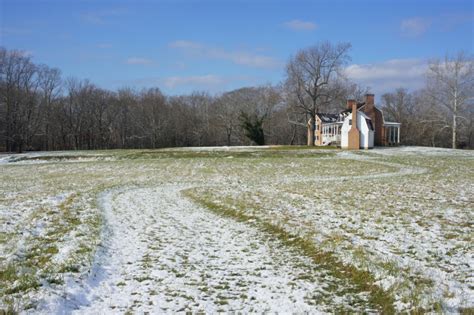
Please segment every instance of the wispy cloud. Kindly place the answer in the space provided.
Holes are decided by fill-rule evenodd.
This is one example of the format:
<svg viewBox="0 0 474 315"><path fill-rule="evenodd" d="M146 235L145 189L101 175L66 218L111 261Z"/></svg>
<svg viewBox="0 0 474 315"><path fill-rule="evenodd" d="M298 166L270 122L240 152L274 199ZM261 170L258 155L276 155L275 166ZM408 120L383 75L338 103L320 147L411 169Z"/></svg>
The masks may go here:
<svg viewBox="0 0 474 315"><path fill-rule="evenodd" d="M169 47L173 48L186 49L192 49L199 50L205 48L202 44L195 42L184 40L178 40L169 44Z"/></svg>
<svg viewBox="0 0 474 315"><path fill-rule="evenodd" d="M283 24L286 28L297 31L310 31L318 29L318 25L312 22L295 19L295 20L288 21Z"/></svg>
<svg viewBox="0 0 474 315"><path fill-rule="evenodd" d="M187 66L184 62L178 61L179 62L175 62L173 65L174 68L181 70L183 70L187 68Z"/></svg>
<svg viewBox="0 0 474 315"><path fill-rule="evenodd" d="M455 28L461 25L469 23L473 23L474 19L474 14L471 12L468 12L464 13L453 13L445 14L440 18L441 28L444 31L451 31Z"/></svg>
<svg viewBox="0 0 474 315"><path fill-rule="evenodd" d="M230 61L236 64L252 67L261 68L274 68L281 65L280 61L273 57L242 50L231 51L220 48L209 46L201 43L184 40L179 40L169 44L169 47L183 51L185 53L201 58L207 58L225 60Z"/></svg>
<svg viewBox="0 0 474 315"><path fill-rule="evenodd" d="M128 81L119 80L115 82L121 85L125 84L127 85L131 84L136 86L147 87L158 86L171 94L180 93L186 93L193 90L205 90L212 93L217 93L244 86L253 85L261 82L261 78L250 76L239 75L237 76L229 76L214 74L206 74L202 75L190 75L161 77L149 77Z"/></svg>
<svg viewBox="0 0 474 315"><path fill-rule="evenodd" d="M217 75L209 74L208 75L196 76L175 76L169 77L164 79L164 85L168 88L173 89L180 86L189 86L203 88L213 88L217 86L220 86L230 81L229 80Z"/></svg>
<svg viewBox="0 0 474 315"><path fill-rule="evenodd" d="M109 20L111 18L123 15L123 14L127 13L127 9L118 8L113 9L103 10L97 11L93 11L85 12L80 15L81 19L85 22L91 24L99 25L106 24Z"/></svg>
<svg viewBox="0 0 474 315"><path fill-rule="evenodd" d="M153 60L147 58L137 57L131 57L126 60L126 64L133 65L152 65L154 64Z"/></svg>
<svg viewBox="0 0 474 315"><path fill-rule="evenodd" d="M34 51L30 50L22 50L21 53L26 57L34 57L34 53L35 55Z"/></svg>
<svg viewBox="0 0 474 315"><path fill-rule="evenodd" d="M0 26L0 36L23 36L32 34L32 32L30 29L16 28L8 27L4 27Z"/></svg>
<svg viewBox="0 0 474 315"><path fill-rule="evenodd" d="M393 90L397 88L402 87L412 90L417 89L422 87L424 83L424 75L427 71L428 65L425 60L417 59L392 59L384 62L369 64L355 64L351 65L346 68L346 73L349 78L361 85L369 87L377 94L382 94Z"/></svg>
<svg viewBox="0 0 474 315"><path fill-rule="evenodd" d="M428 18L418 17L412 17L414 18L410 18L402 20L400 25L400 29L403 35L413 37L417 37L422 35L430 28L432 24L432 20Z"/></svg>
<svg viewBox="0 0 474 315"><path fill-rule="evenodd" d="M254 54L254 53L239 51L234 52L222 51L217 50L210 54L218 59L228 60L240 65L242 65L259 68L273 68L277 67L280 63L274 58L269 56Z"/></svg>
<svg viewBox="0 0 474 315"><path fill-rule="evenodd" d="M105 49L112 48L112 44L108 43L101 43L97 44L97 47L101 49Z"/></svg>

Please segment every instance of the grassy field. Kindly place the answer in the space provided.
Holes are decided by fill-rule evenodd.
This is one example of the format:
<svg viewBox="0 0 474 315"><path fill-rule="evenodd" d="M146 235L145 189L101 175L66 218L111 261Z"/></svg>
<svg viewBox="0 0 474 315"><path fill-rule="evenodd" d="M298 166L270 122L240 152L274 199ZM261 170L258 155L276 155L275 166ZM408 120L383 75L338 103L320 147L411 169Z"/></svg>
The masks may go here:
<svg viewBox="0 0 474 315"><path fill-rule="evenodd" d="M474 244L473 240L474 206L474 151L421 148L394 148L355 152L301 147L210 148L34 153L19 155L0 155L0 308L8 312L31 310L39 312L87 312L88 308L122 312L167 311L267 311L282 310L359 312L374 311L389 313L404 311L474 312ZM96 279L101 267L108 270L104 279Z"/></svg>

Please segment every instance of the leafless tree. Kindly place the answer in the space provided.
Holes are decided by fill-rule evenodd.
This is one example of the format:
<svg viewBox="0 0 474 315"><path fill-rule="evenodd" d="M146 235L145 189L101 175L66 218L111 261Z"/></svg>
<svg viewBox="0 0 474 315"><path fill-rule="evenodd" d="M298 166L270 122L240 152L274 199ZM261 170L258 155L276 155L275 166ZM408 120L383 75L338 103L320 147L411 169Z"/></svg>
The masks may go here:
<svg viewBox="0 0 474 315"><path fill-rule="evenodd" d="M136 115L135 110L137 107L138 101L138 97L137 93L130 88L120 88L117 94L117 118L115 122L114 130L116 130L120 148L128 148L132 140L136 143L140 142L141 138L136 131L135 123L138 119L133 115Z"/></svg>
<svg viewBox="0 0 474 315"><path fill-rule="evenodd" d="M188 111L193 118L191 118L187 121L187 125L189 125L190 132L192 136L193 145L201 146L204 145L210 145L211 143L210 139L211 133L211 124L210 107L212 103L212 97L208 93L202 92L194 92L187 96L183 100Z"/></svg>
<svg viewBox="0 0 474 315"><path fill-rule="evenodd" d="M166 131L166 127L169 123L169 119L166 98L158 88L154 88L142 91L140 101L141 115L139 121L141 129L141 133L146 135L150 142L150 143L147 147L155 148L164 146L164 143Z"/></svg>
<svg viewBox="0 0 474 315"><path fill-rule="evenodd" d="M214 102L213 107L215 118L215 125L220 127L224 131L225 135L225 144L229 146L233 144L233 139L235 136L239 125L238 120L241 105L235 96L235 91L231 91L223 94Z"/></svg>
<svg viewBox="0 0 474 315"><path fill-rule="evenodd" d="M52 138L51 131L52 127L55 123L52 119L53 103L57 101L61 92L61 74L59 69L51 68L45 65L40 65L38 68L39 91L40 95L40 103L43 122L44 125L42 133L44 140L44 148L49 151L53 140Z"/></svg>
<svg viewBox="0 0 474 315"><path fill-rule="evenodd" d="M454 57L446 56L443 61L437 60L430 63L427 75L427 90L433 103L445 109L447 112L439 111L438 121L444 122L443 128L447 128L451 129L451 139L452 149L457 147L459 123L466 123L468 118L462 115L466 111L468 106L472 105L474 94L474 62L473 57L461 52ZM450 117L450 121L444 118L446 114Z"/></svg>
<svg viewBox="0 0 474 315"><path fill-rule="evenodd" d="M326 41L305 49L300 50L295 56L291 58L287 65L286 70L287 75L285 84L287 91L289 97L295 99L294 105L305 115L310 117L312 122L311 129L311 145L314 145L314 131L316 118L316 113L322 110L326 110L332 102L340 96L344 91L342 78L344 77L343 68L350 59L349 52L352 44L346 43L332 44Z"/></svg>
<svg viewBox="0 0 474 315"><path fill-rule="evenodd" d="M368 90L345 79L342 70L348 59L349 44L332 45L326 42L301 51L288 63L286 81L280 86L246 87L214 96L199 91L186 95L165 96L156 86L138 92L128 88L113 91L102 89L86 80L68 79L63 81L59 70L32 63L31 57L19 51L0 49L0 151L117 148L157 148L169 146L244 145L253 143L288 144L303 144L307 136L308 121L319 111L337 112L344 106L346 98L354 98L363 101L362 97ZM461 54L454 59L431 63L426 88L410 92L401 88L382 96L385 117L402 122L401 139L406 144L441 146L453 146L453 139L459 147L474 147L474 115L472 79L472 59ZM246 115L250 124L244 125L239 117ZM248 137L249 130L259 137Z"/></svg>
<svg viewBox="0 0 474 315"><path fill-rule="evenodd" d="M411 145L416 144L419 139L416 137L420 134L418 125L420 117L420 114L426 114L426 112L416 112L415 103L412 94L403 88L398 88L395 92L382 94L382 107L385 115L385 119L402 123L402 127L400 131L401 143L407 145Z"/></svg>
<svg viewBox="0 0 474 315"><path fill-rule="evenodd" d="M11 151L15 149L19 152L22 152L24 148L29 142L41 126L40 109L38 98L39 88L38 67L32 63L29 56L20 51L3 51L0 53L1 73L0 77L1 83L1 102L5 108L5 133L3 136L6 142L6 150Z"/></svg>

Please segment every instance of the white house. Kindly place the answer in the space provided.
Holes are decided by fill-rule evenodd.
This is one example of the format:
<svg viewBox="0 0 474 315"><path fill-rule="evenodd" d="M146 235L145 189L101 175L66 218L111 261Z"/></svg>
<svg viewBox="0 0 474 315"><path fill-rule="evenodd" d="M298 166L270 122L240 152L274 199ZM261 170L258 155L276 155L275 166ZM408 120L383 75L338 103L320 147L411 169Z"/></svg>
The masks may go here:
<svg viewBox="0 0 474 315"><path fill-rule="evenodd" d="M374 147L374 130L372 122L370 118L364 113L356 110L357 118L357 122L356 127L359 132L359 148L368 149ZM353 119L353 115L347 115L344 120L341 129L341 148L349 148L349 133L352 127Z"/></svg>
<svg viewBox="0 0 474 315"><path fill-rule="evenodd" d="M374 94L367 94L365 103L358 103L354 100L348 100L346 109L337 114L323 113L318 113L314 116L316 120L314 125L310 119L307 124L308 130L308 145L316 145L320 146L329 145L334 145L349 149L368 149L377 146L388 146L399 145L400 141L400 123L385 121L382 110L374 106ZM357 120L356 124L352 126L352 120ZM310 143L314 138L314 144Z"/></svg>

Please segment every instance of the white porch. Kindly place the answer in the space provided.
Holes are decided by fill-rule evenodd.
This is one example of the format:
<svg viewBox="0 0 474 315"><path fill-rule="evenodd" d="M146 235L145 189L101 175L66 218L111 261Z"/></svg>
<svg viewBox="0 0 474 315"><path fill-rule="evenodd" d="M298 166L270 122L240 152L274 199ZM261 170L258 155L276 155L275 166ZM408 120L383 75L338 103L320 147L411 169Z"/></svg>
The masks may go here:
<svg viewBox="0 0 474 315"><path fill-rule="evenodd" d="M400 143L400 123L392 122L386 122L384 123L385 135L385 140L384 138L385 145L399 145Z"/></svg>
<svg viewBox="0 0 474 315"><path fill-rule="evenodd" d="M332 124L325 124L322 126L321 135L323 145L326 145L331 143L340 144L341 138L341 123L336 123Z"/></svg>

